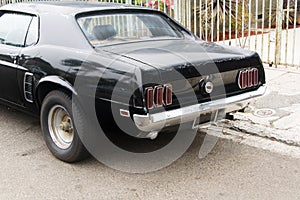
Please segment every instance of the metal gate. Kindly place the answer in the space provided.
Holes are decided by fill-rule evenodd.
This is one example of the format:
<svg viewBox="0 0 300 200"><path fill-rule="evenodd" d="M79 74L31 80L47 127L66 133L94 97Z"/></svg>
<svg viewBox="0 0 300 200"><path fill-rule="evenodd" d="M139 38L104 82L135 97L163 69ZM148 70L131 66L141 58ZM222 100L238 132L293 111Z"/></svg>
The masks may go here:
<svg viewBox="0 0 300 200"><path fill-rule="evenodd" d="M194 32L197 36L207 41L212 41L229 45L238 46L256 51L260 54L263 62L270 64L300 67L300 0L98 0L101 2L109 2L133 4L133 5L149 7L160 10L166 13ZM0 5L18 2L31 1L33 0L0 0Z"/></svg>
<svg viewBox="0 0 300 200"><path fill-rule="evenodd" d="M258 52L265 63L279 65L300 67L300 50L298 46L300 45L300 0L174 0L175 14L176 19L190 29L201 38L208 41L212 41L241 47L253 50Z"/></svg>

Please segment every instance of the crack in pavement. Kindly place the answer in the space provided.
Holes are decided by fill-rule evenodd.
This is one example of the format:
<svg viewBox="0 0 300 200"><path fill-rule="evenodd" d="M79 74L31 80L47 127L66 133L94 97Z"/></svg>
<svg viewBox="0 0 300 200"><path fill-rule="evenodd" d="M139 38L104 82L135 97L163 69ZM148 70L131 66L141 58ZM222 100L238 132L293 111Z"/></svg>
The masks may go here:
<svg viewBox="0 0 300 200"><path fill-rule="evenodd" d="M238 127L232 126L234 127L229 128L232 130L241 132L247 134L263 138L270 139L270 140L279 142L287 145L292 146L300 147L300 144L293 142L291 142L277 138L273 136L269 136L265 135L265 136L252 132L250 132L244 129L242 129Z"/></svg>
<svg viewBox="0 0 300 200"><path fill-rule="evenodd" d="M30 126L22 131L21 134L29 132L37 128L40 128L39 124L36 120L35 122L32 122Z"/></svg>
<svg viewBox="0 0 300 200"><path fill-rule="evenodd" d="M278 131L283 131L282 129L278 129L274 128L270 131L267 130L267 128L261 127L256 126L256 127L255 131L248 131L250 130L246 129L252 125L244 125L244 127L240 126L240 124L235 123L232 121L228 122L227 120L226 124L227 122L229 126L228 128L232 130L238 131L247 134L257 136L263 138L267 138L273 140L289 145L293 146L300 147L300 141L284 138L281 135L283 134L277 134L271 133L280 130ZM247 121L243 121L244 123Z"/></svg>
<svg viewBox="0 0 300 200"><path fill-rule="evenodd" d="M32 155L42 152L42 150L45 150L45 146L43 145L41 146L27 150L25 150L25 151L21 153L17 153L17 155L23 157Z"/></svg>

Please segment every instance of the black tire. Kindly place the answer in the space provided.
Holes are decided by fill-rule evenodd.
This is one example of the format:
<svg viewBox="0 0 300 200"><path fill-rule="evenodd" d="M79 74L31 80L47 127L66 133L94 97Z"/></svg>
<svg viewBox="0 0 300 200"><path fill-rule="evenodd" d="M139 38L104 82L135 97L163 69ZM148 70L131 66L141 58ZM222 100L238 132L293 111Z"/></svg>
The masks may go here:
<svg viewBox="0 0 300 200"><path fill-rule="evenodd" d="M75 128L72 112L72 101L70 96L63 92L58 90L56 90L49 93L44 99L42 104L40 118L42 131L43 133L44 139L49 149L54 156L59 159L65 162L71 163L81 161L89 156L88 152L82 143L77 133L76 126ZM54 112L66 113L66 115L63 115L68 117L68 124L64 126L65 128L53 128L58 127L52 124L57 123L54 119ZM69 134L72 136L67 136L69 140L67 143L64 139L60 139L64 137L53 137L59 135L58 132L65 135ZM66 118L60 116L57 113L58 117L55 119ZM67 126L69 130L65 130ZM57 112L56 109L61 109ZM50 121L51 125L48 125ZM62 141L61 143L57 141ZM62 122L61 124L66 122Z"/></svg>

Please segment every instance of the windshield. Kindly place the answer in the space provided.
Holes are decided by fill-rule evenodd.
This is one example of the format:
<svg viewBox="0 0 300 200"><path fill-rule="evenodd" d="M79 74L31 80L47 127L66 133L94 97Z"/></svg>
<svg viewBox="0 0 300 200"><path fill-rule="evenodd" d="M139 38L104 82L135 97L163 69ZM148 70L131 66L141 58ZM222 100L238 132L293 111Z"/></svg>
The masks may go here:
<svg viewBox="0 0 300 200"><path fill-rule="evenodd" d="M114 13L116 14L87 16L78 18L78 22L80 26L87 38L93 46L97 46L107 44L127 42L143 40L173 39L177 39L182 37L182 34L167 22L164 18L159 15L151 14L127 13Z"/></svg>

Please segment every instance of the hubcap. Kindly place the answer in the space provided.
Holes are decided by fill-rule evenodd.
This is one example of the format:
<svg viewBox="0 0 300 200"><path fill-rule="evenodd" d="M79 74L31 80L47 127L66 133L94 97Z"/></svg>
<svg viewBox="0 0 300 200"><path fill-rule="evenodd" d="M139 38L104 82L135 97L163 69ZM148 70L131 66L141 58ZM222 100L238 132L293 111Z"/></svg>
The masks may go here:
<svg viewBox="0 0 300 200"><path fill-rule="evenodd" d="M60 106L61 105L57 105L53 107L52 107L49 113L48 118L48 126L50 134L52 140L58 147L62 149L66 149L70 147L72 143L74 136L74 131L73 124L71 118L69 114L64 107Z"/></svg>

